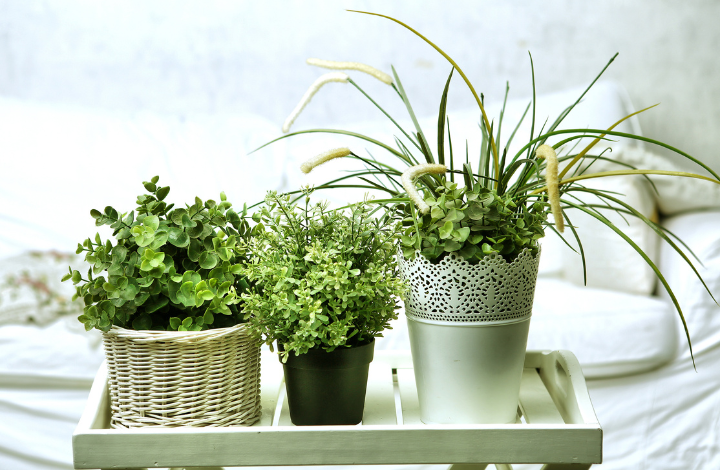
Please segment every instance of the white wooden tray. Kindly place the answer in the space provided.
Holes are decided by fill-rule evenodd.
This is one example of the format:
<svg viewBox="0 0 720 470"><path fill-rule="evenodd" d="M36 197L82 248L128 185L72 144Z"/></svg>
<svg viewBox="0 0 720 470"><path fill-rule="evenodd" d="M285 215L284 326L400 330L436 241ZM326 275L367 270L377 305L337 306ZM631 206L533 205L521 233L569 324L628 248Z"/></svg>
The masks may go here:
<svg viewBox="0 0 720 470"><path fill-rule="evenodd" d="M545 463L547 469L585 469L602 460L602 430L595 415L580 367L574 355L568 351L527 351L521 389L518 424L496 425L426 425L420 422L417 395L409 351L377 351L371 365L363 422L357 426L327 426L295 427L290 423L281 366L275 355L262 356L262 419L252 427L195 428L147 428L128 430L116 430L109 427L110 412L106 367L101 367L94 382L85 410L73 436L74 463L76 468L137 468L207 466L402 464L481 464L460 466L467 468L482 468L489 463Z"/></svg>

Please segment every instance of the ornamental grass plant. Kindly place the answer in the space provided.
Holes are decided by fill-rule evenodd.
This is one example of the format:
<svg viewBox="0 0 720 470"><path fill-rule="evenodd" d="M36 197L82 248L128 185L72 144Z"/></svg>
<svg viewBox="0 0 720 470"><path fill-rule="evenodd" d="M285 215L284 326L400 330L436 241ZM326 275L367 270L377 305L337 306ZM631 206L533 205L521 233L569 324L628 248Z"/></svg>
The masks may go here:
<svg viewBox="0 0 720 470"><path fill-rule="evenodd" d="M304 173L332 158L347 157L364 162L364 169L351 171L316 188L361 188L384 193L386 198L373 200L402 220L404 228L400 245L403 256L410 258L421 255L436 263L451 252L473 264L490 255L501 256L510 262L526 249L536 253L547 230L555 231L565 242L568 235L575 239L585 273L585 259L582 243L565 209L574 208L598 220L632 246L652 269L669 295L683 323L692 354L689 334L681 308L672 290L654 262L623 230L605 217L601 211L609 209L627 217L638 217L675 250L705 284L689 257L680 247L681 241L611 192L594 189L583 184L584 180L624 175L667 175L702 179L720 183L720 177L704 163L679 149L654 139L614 130L622 122L653 107L630 114L606 129L582 128L563 129L562 123L614 60L615 55L573 104L569 106L553 121L541 123L536 120L535 81L531 58L533 97L519 122L509 131L503 121L507 91L499 119L491 121L485 110L483 95L478 93L460 66L437 45L403 22L380 13L356 12L386 18L408 29L442 55L452 67L441 97L437 121L437 144L434 149L421 128L397 72L393 67L391 85L407 111L414 129L405 129L348 75L335 72L320 77L286 121L283 131L287 132L301 110L325 82L338 81L349 83L370 100L398 131L394 146L355 132L335 129L308 129L287 134L267 144L292 136L317 132L343 135L364 141L383 150L383 158L361 156L348 148L330 151L303 164ZM465 150L464 163L456 167L449 119L446 113L448 91L454 73L458 73L474 97L480 116L478 133L481 144L480 154L472 157ZM638 169L616 159L598 143L619 138L645 142L667 149L692 161L712 176L685 172ZM364 64L309 59L308 64L329 68L364 71L380 79L384 74ZM626 168L618 171L592 171L593 162L609 161ZM525 119L531 120L530 135L521 137L517 132ZM510 144L519 139L525 139L519 151L510 153ZM587 195L596 196L602 203L585 203L582 198ZM587 138L593 139L589 145L577 148Z"/></svg>

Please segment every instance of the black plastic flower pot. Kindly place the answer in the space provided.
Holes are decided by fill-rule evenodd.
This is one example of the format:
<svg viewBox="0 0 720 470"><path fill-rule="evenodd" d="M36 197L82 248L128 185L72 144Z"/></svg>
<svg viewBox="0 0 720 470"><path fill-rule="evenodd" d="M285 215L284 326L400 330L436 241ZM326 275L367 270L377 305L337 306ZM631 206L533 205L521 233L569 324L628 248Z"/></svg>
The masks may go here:
<svg viewBox="0 0 720 470"><path fill-rule="evenodd" d="M348 348L340 347L329 353L322 349L313 349L299 356L291 353L283 366L291 421L296 425L354 425L360 423L363 415L369 365L373 358L374 340L366 344Z"/></svg>

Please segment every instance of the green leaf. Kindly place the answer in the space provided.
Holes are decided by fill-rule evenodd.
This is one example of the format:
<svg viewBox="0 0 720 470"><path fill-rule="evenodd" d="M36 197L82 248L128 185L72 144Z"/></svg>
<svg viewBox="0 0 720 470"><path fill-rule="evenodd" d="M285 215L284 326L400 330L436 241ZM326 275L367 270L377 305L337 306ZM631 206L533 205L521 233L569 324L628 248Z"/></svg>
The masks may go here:
<svg viewBox="0 0 720 470"><path fill-rule="evenodd" d="M461 249L463 245L453 240L446 240L443 246L444 251L447 252L453 252Z"/></svg>
<svg viewBox="0 0 720 470"><path fill-rule="evenodd" d="M448 221L440 228L439 233L439 235L441 239L446 239L450 237L452 233L453 229L453 223L449 221Z"/></svg>
<svg viewBox="0 0 720 470"><path fill-rule="evenodd" d="M216 296L211 291L207 290L203 290L199 292L198 291L197 296L206 301L212 299Z"/></svg>
<svg viewBox="0 0 720 470"><path fill-rule="evenodd" d="M195 227L197 223L194 221L190 219L189 215L186 213L182 215L181 220L181 224L183 227L190 228Z"/></svg>
<svg viewBox="0 0 720 470"><path fill-rule="evenodd" d="M443 165L445 164L444 151L444 136L445 130L444 130L446 115L447 97L452 76L455 69L453 67L449 75L441 98L440 107L438 115L438 163Z"/></svg>
<svg viewBox="0 0 720 470"><path fill-rule="evenodd" d="M144 226L151 228L154 231L158 229L159 225L159 219L158 217L154 215L150 215L145 217L142 222Z"/></svg>
<svg viewBox="0 0 720 470"><path fill-rule="evenodd" d="M168 239L168 234L167 232L163 227L154 234L152 243L148 246L154 250L157 250L163 246L164 246Z"/></svg>
<svg viewBox="0 0 720 470"><path fill-rule="evenodd" d="M169 303L169 298L163 295L156 296L151 296L149 300L144 304L144 309L146 313L152 313L159 310L165 306Z"/></svg>
<svg viewBox="0 0 720 470"><path fill-rule="evenodd" d="M78 284L82 279L80 272L76 270L74 270L71 277L73 284Z"/></svg>
<svg viewBox="0 0 720 470"><path fill-rule="evenodd" d="M190 242L190 238L187 233L183 232L180 228L174 227L170 227L167 232L168 237L168 241L173 245L181 248L187 246Z"/></svg>
<svg viewBox="0 0 720 470"><path fill-rule="evenodd" d="M112 263L122 263L125 259L129 250L125 246L121 245L118 245L113 248L112 253Z"/></svg>
<svg viewBox="0 0 720 470"><path fill-rule="evenodd" d="M169 323L170 327L174 330L177 330L180 325L181 325L181 321L180 318L176 317L172 317L169 319Z"/></svg>
<svg viewBox="0 0 720 470"><path fill-rule="evenodd" d="M195 221L196 225L187 229L187 233L190 237L194 238L198 238L203 232L204 228L204 224L203 223L199 221Z"/></svg>
<svg viewBox="0 0 720 470"><path fill-rule="evenodd" d="M153 192L156 191L156 186L154 183L150 182L144 182L143 185L145 189L149 192Z"/></svg>
<svg viewBox="0 0 720 470"><path fill-rule="evenodd" d="M199 258L199 263L202 268L207 269L212 269L217 265L218 261L218 257L215 253L209 252L203 252Z"/></svg>
<svg viewBox="0 0 720 470"><path fill-rule="evenodd" d="M135 330L149 330L152 326L152 321L151 317L147 314L143 314L133 319L132 325Z"/></svg>
<svg viewBox="0 0 720 470"><path fill-rule="evenodd" d="M97 219L101 218L102 217L102 213L99 211L95 209L91 209L90 214L92 218Z"/></svg>
<svg viewBox="0 0 720 470"><path fill-rule="evenodd" d="M218 256L224 261L228 261L232 258L232 254L231 250L225 247L219 247L217 251Z"/></svg>
<svg viewBox="0 0 720 470"><path fill-rule="evenodd" d="M470 228L468 227L462 227L453 233L453 240L458 241L456 242L462 243L466 241L470 234Z"/></svg>
<svg viewBox="0 0 720 470"><path fill-rule="evenodd" d="M170 191L170 186L165 186L167 187L162 187L158 189L156 193L156 197L161 201L164 200Z"/></svg>
<svg viewBox="0 0 720 470"><path fill-rule="evenodd" d="M214 317L212 313L208 310L209 311L206 311L203 317L204 323L205 324L212 324L214 321Z"/></svg>
<svg viewBox="0 0 720 470"><path fill-rule="evenodd" d="M173 211L170 215L171 220L178 226L182 226L182 221L183 215L187 215L187 210L186 210L182 208L178 208Z"/></svg>

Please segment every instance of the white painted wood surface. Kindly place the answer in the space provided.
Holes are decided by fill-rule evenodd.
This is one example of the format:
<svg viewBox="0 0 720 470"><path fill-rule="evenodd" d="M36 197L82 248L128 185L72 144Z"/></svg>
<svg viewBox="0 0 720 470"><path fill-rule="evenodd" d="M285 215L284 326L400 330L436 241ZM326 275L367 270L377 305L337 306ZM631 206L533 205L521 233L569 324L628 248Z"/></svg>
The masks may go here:
<svg viewBox="0 0 720 470"><path fill-rule="evenodd" d="M519 406L525 422L502 425L426 425L420 422L417 395L409 352L378 352L370 370L364 420L359 426L329 426L295 427L290 422L280 364L275 356L264 357L262 364L262 397L263 413L260 422L250 427L198 428L144 428L129 430L109 429L109 409L106 369L101 367L92 388L85 411L73 436L75 468L125 468L210 466L401 464L452 464L453 469L479 469L489 463L497 463L500 468L510 469L512 463L547 463L547 469L585 469L602 460L602 431L591 404L579 364L572 353L565 351L528 351L526 358Z"/></svg>

